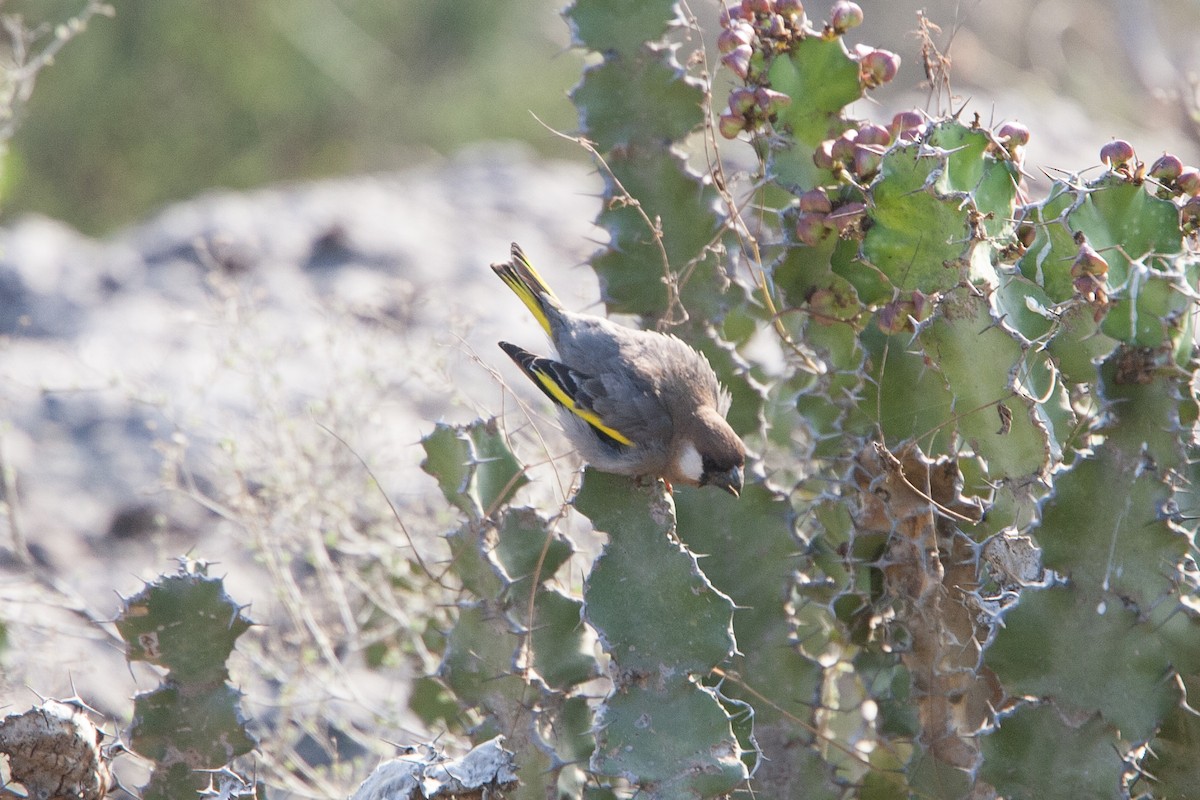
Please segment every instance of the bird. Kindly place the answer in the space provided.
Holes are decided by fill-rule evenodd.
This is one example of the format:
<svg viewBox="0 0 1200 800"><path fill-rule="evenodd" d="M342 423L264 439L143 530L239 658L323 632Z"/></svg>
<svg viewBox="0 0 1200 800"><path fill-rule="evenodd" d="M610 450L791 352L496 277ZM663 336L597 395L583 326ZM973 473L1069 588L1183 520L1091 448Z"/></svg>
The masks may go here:
<svg viewBox="0 0 1200 800"><path fill-rule="evenodd" d="M557 359L537 355L505 340L498 344L520 369L557 406L564 433L586 463L601 471L647 480L663 479L670 492L675 484L718 487L738 498L742 490L746 447L725 418L731 401L705 356L674 335L625 327L600 316L568 311L531 264L518 244L512 243L509 262L491 264L492 269L528 308L545 332L557 353Z"/></svg>

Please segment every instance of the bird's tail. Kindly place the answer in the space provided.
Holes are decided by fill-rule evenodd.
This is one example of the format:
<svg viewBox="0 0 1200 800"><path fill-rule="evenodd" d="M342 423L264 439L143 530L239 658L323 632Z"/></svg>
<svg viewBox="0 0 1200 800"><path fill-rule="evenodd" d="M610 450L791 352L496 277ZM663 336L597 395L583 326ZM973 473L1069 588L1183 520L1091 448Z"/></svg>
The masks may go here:
<svg viewBox="0 0 1200 800"><path fill-rule="evenodd" d="M548 336L552 336L550 320L552 315L562 309L561 302L533 267L517 244L513 243L511 247L511 260L507 263L491 265L492 269L531 311Z"/></svg>

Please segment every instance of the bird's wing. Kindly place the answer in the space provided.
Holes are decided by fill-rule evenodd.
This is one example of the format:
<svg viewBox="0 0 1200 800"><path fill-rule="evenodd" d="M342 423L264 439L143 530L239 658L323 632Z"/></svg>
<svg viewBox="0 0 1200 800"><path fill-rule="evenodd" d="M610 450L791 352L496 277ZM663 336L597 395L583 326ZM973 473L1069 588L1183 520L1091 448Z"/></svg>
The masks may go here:
<svg viewBox="0 0 1200 800"><path fill-rule="evenodd" d="M500 346L531 380L556 404L586 422L598 436L614 445L635 446L634 441L608 422L597 409L597 398L592 393L598 389L603 391L603 385L590 376L579 372L551 359L537 356L515 345L500 341Z"/></svg>
<svg viewBox="0 0 1200 800"><path fill-rule="evenodd" d="M621 431L645 449L659 451L667 448L672 437L671 418L651 385L640 376L623 371L612 370L598 373L581 381L581 387L589 399L589 406L606 424Z"/></svg>

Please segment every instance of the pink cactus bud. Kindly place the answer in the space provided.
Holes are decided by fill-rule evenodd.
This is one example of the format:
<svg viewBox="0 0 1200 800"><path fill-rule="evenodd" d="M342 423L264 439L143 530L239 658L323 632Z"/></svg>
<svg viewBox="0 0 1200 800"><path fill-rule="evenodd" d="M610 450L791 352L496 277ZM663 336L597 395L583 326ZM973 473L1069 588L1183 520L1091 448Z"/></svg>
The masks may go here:
<svg viewBox="0 0 1200 800"><path fill-rule="evenodd" d="M1104 258L1089 244L1085 235L1081 230L1074 234L1074 240L1079 246L1078 254L1071 267L1071 274L1074 279L1085 275L1100 277L1107 274L1109 267Z"/></svg>
<svg viewBox="0 0 1200 800"><path fill-rule="evenodd" d="M860 59L860 76L866 88L874 88L889 82L894 79L898 72L901 60L898 55L889 51L880 49L865 51Z"/></svg>
<svg viewBox="0 0 1200 800"><path fill-rule="evenodd" d="M1165 184L1170 184L1177 180L1183 171L1183 165L1180 159L1173 155L1165 153L1151 165L1147 174L1151 177Z"/></svg>
<svg viewBox="0 0 1200 800"><path fill-rule="evenodd" d="M833 227L826 222L826 217L821 214L803 214L797 215L795 227L797 239L807 246L816 246L829 237L833 232Z"/></svg>
<svg viewBox="0 0 1200 800"><path fill-rule="evenodd" d="M835 159L833 158L832 151L834 140L829 139L821 141L814 151L813 158L814 163L819 169L828 170L833 170L835 165Z"/></svg>
<svg viewBox="0 0 1200 800"><path fill-rule="evenodd" d="M1197 168L1188 166L1183 168L1176 180L1176 185L1182 193L1193 196L1200 195L1200 172Z"/></svg>
<svg viewBox="0 0 1200 800"><path fill-rule="evenodd" d="M788 27L784 18L778 14L774 13L767 17L762 27L767 37L775 39L785 39L788 33Z"/></svg>
<svg viewBox="0 0 1200 800"><path fill-rule="evenodd" d="M882 148L875 146L866 147L859 145L854 150L852 161L853 172L860 178L864 178L874 175L878 170L882 161Z"/></svg>
<svg viewBox="0 0 1200 800"><path fill-rule="evenodd" d="M912 141L919 137L924 127L925 118L919 111L912 110L897 113L888 127L895 139L903 141Z"/></svg>
<svg viewBox="0 0 1200 800"><path fill-rule="evenodd" d="M717 49L722 55L731 52L740 45L749 45L753 39L753 30L744 24L739 22L721 32L717 38Z"/></svg>
<svg viewBox="0 0 1200 800"><path fill-rule="evenodd" d="M1134 159L1136 154L1131 144L1123 140L1117 139L1107 143L1100 149L1100 160L1111 169L1115 169Z"/></svg>
<svg viewBox="0 0 1200 800"><path fill-rule="evenodd" d="M902 300L894 300L879 309L875 316L876 324L883 333L889 335L895 335L912 329L910 318L910 304Z"/></svg>
<svg viewBox="0 0 1200 800"><path fill-rule="evenodd" d="M886 146L891 142L892 136L888 129L882 126L874 124L865 124L858 131L856 143L860 145L873 145Z"/></svg>
<svg viewBox="0 0 1200 800"><path fill-rule="evenodd" d="M754 92L755 102L762 112L768 116L773 116L791 104L792 100L790 96L784 93L762 87L758 87Z"/></svg>
<svg viewBox="0 0 1200 800"><path fill-rule="evenodd" d="M1018 122L1006 122L999 127L996 132L997 138L1008 145L1018 147L1026 145L1029 141L1031 137L1031 132L1026 126Z"/></svg>
<svg viewBox="0 0 1200 800"><path fill-rule="evenodd" d="M746 19L756 14L768 14L773 12L774 3L770 0L742 0L741 6L743 15Z"/></svg>
<svg viewBox="0 0 1200 800"><path fill-rule="evenodd" d="M748 76L753 50L749 45L741 44L721 57L721 62L740 78L744 79Z"/></svg>
<svg viewBox="0 0 1200 800"><path fill-rule="evenodd" d="M1200 228L1200 196L1196 196L1189 199L1181 208L1181 221L1184 226L1193 230Z"/></svg>
<svg viewBox="0 0 1200 800"><path fill-rule="evenodd" d="M828 214L832 209L832 205L824 189L820 188L816 188L805 192L799 196L799 208L801 212L811 214Z"/></svg>
<svg viewBox="0 0 1200 800"><path fill-rule="evenodd" d="M802 17L804 13L804 7L801 0L776 0L776 12L786 18L795 18Z"/></svg>
<svg viewBox="0 0 1200 800"><path fill-rule="evenodd" d="M732 113L727 112L722 114L718 117L718 130L723 137L729 139L735 139L741 132L747 128L747 120L742 116Z"/></svg>
<svg viewBox="0 0 1200 800"><path fill-rule="evenodd" d="M1106 304L1108 299L1106 288L1106 281L1104 277L1088 274L1082 274L1072 279L1073 287L1083 300L1089 304L1102 305Z"/></svg>
<svg viewBox="0 0 1200 800"><path fill-rule="evenodd" d="M850 202L842 205L826 216L827 220L834 225L840 235L845 235L859 227L866 214L866 205L860 202Z"/></svg>
<svg viewBox="0 0 1200 800"><path fill-rule="evenodd" d="M730 112L739 116L746 116L756 105L756 94L755 90L747 88L738 88L731 91L728 104Z"/></svg>
<svg viewBox="0 0 1200 800"><path fill-rule="evenodd" d="M913 290L911 302L912 315L919 323L930 317L936 305L936 295L928 295L918 290Z"/></svg>
<svg viewBox="0 0 1200 800"><path fill-rule="evenodd" d="M858 133L856 129L851 128L842 132L837 139L833 141L831 153L834 160L847 164L851 162L853 158Z"/></svg>
<svg viewBox="0 0 1200 800"><path fill-rule="evenodd" d="M836 33L841 34L861 24L864 17L862 9L856 3L845 0L837 0L831 10L830 26Z"/></svg>

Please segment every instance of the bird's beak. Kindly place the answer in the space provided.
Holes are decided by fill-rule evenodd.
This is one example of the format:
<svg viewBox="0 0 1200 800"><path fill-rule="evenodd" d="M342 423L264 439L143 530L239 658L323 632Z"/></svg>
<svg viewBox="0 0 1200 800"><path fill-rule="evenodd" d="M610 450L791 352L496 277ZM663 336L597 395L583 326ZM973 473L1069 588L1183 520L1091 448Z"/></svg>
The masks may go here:
<svg viewBox="0 0 1200 800"><path fill-rule="evenodd" d="M719 487L727 491L735 497L740 497L740 492L743 486L743 476L741 467L735 467L725 472L715 473L709 476L706 483L710 485Z"/></svg>

